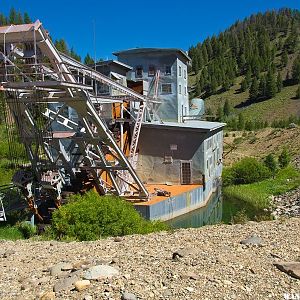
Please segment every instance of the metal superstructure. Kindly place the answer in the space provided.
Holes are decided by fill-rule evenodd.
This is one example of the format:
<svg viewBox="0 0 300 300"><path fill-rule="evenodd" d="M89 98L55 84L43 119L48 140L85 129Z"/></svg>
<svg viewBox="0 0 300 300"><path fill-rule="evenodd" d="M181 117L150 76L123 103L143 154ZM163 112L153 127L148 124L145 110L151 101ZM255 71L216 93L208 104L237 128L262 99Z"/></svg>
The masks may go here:
<svg viewBox="0 0 300 300"><path fill-rule="evenodd" d="M135 122L133 137L130 144L129 155L132 159L136 152L139 134L145 110L148 110L148 115L153 115L150 110L154 103L158 103L157 99L144 96L122 85L77 61L57 51L41 22L37 21L33 24L15 25L0 28L0 77L1 87L5 92L7 109L13 117L19 136L20 141L24 144L30 163L30 168L25 168L18 171L13 178L13 183L22 189L30 206L42 221L43 217L37 211L39 203L47 199L52 198L56 207L60 205L62 190L74 187L78 192L93 187L101 194L111 193L119 195L147 200L149 195L126 155L122 144L111 130L108 121L104 118L102 113L107 106L118 103L122 106L121 119L121 141L123 141L124 128L123 108L125 104L130 115L130 104L134 102L138 103L138 113L127 122ZM97 86L101 84L106 85L115 90L119 91L120 95L111 97L98 95ZM157 91L157 82L154 87ZM131 135L129 130L126 135Z"/></svg>

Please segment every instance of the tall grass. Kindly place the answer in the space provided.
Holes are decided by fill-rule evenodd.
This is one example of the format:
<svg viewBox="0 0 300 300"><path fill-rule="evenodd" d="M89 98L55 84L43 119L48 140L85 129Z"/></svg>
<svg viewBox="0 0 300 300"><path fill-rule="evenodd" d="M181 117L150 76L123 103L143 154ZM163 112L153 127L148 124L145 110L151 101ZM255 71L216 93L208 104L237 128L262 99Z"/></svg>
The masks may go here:
<svg viewBox="0 0 300 300"><path fill-rule="evenodd" d="M1 226L0 229L0 240L13 240L24 239L24 237L21 231L15 226Z"/></svg>
<svg viewBox="0 0 300 300"><path fill-rule="evenodd" d="M238 212L244 209L246 215L251 219L258 219L263 216L265 217L270 213L265 212L271 207L270 196L275 195L279 195L296 188L296 187L300 186L300 172L291 166L286 167L288 168L280 169L274 178L270 178L262 181L250 184L236 185L226 186L223 190L224 202L227 203L224 213L234 216Z"/></svg>

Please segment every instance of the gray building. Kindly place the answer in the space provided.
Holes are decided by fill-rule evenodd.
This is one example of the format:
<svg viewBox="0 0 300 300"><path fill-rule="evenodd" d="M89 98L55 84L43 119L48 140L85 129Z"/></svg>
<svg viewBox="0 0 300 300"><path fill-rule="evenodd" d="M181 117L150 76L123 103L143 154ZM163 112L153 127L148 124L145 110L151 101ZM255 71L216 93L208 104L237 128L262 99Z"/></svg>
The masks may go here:
<svg viewBox="0 0 300 300"><path fill-rule="evenodd" d="M109 60L105 61L101 61L96 63L96 65L95 65L90 66L97 69L95 70L107 76L117 82L125 86L127 86L127 72L131 71L133 68L119 61L115 60ZM110 95L112 96L120 94L120 92L116 90L111 89L111 88L104 84L100 85L99 85L97 89L98 95Z"/></svg>
<svg viewBox="0 0 300 300"><path fill-rule="evenodd" d="M179 49L175 49L171 48L167 49L159 48L137 48L113 53L117 57L119 61L133 67L133 69L128 71L127 78L132 81L146 81L150 87L150 85L158 70L159 72L158 100L162 101L162 103L159 107L157 112L162 121L183 122L183 116L189 115L189 100L187 88L188 80L187 67L190 61L190 59L186 53Z"/></svg>

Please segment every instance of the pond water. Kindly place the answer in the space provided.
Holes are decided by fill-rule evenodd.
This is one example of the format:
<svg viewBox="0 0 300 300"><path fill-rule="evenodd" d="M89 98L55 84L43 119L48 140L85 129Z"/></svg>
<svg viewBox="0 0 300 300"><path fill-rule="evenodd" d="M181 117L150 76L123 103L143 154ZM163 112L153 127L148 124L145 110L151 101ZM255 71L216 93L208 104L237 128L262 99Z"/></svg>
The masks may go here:
<svg viewBox="0 0 300 300"><path fill-rule="evenodd" d="M218 223L222 222L223 218L223 201L222 194L223 193L219 192L212 195L209 201L206 206L193 211L168 221L167 220L167 224L174 228L181 228L200 227L205 225L209 225Z"/></svg>

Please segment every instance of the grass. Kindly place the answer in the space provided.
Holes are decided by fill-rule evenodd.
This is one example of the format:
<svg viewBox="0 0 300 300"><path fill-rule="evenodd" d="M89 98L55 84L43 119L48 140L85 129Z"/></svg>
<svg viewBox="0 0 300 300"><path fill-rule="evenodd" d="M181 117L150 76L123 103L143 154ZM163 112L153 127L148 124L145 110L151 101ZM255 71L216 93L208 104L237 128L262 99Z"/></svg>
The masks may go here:
<svg viewBox="0 0 300 300"><path fill-rule="evenodd" d="M279 195L294 189L300 185L300 172L290 165L287 168L279 170L274 179L272 178L264 180L263 181L250 184L228 186L223 189L224 205L223 215L225 216L224 222L231 222L233 217L238 213L244 210L248 218L252 220L259 220L271 217L268 211L270 208L270 196L275 195Z"/></svg>
<svg viewBox="0 0 300 300"><path fill-rule="evenodd" d="M23 233L15 226L11 226L7 225L9 226L1 226L0 229L0 240L13 240L24 239Z"/></svg>
<svg viewBox="0 0 300 300"><path fill-rule="evenodd" d="M228 100L230 105L232 108L232 114L238 114L242 112L246 120L268 120L269 122L277 119L286 119L290 116L295 115L300 115L300 101L295 99L294 99L298 85L288 86L283 88L281 92L277 94L271 99L266 100L256 103L240 108L233 108L237 105L247 101L249 97L248 89L246 92L239 93L240 83L243 77L238 77L235 84L231 87L229 91L211 96L205 99L205 103L207 108L211 108L214 113L216 113L218 108L221 104L222 108L226 99Z"/></svg>

